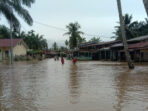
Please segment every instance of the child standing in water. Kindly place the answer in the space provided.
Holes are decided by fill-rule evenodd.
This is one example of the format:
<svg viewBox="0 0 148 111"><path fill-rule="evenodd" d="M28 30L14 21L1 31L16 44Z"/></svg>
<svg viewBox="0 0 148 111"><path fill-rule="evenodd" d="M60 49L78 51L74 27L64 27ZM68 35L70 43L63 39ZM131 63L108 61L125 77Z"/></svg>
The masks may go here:
<svg viewBox="0 0 148 111"><path fill-rule="evenodd" d="M65 58L61 57L61 63L64 64L64 59Z"/></svg>

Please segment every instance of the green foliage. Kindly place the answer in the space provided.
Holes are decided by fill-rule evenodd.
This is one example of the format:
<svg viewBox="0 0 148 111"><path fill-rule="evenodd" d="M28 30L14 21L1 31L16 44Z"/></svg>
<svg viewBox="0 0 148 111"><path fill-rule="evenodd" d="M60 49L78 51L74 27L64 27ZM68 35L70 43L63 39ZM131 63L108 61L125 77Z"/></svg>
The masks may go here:
<svg viewBox="0 0 148 111"><path fill-rule="evenodd" d="M9 39L10 37L10 29L7 27L3 25L0 25L0 38L3 39ZM12 31L13 38L19 38L19 32L15 30Z"/></svg>
<svg viewBox="0 0 148 111"><path fill-rule="evenodd" d="M28 8L26 7L30 8L31 6L35 1L36 0L0 0L0 13L3 14L10 24L10 21L15 29L16 28L18 31L20 27L20 23L16 15L16 13L22 18L24 19L27 24L31 25L33 24L33 20L30 15L29 12L24 8Z"/></svg>
<svg viewBox="0 0 148 111"><path fill-rule="evenodd" d="M82 42L82 41L85 39L81 37L81 33L82 34L84 33L78 30L82 27L77 23L79 22L74 22L76 23L71 23L65 27L68 29L68 32L64 34L69 35L69 47L72 49L76 48L78 44Z"/></svg>
<svg viewBox="0 0 148 111"><path fill-rule="evenodd" d="M85 42L86 42L86 38L84 38L80 36L79 36L77 40L78 40L78 44Z"/></svg>
<svg viewBox="0 0 148 111"><path fill-rule="evenodd" d="M65 42L66 47L68 47L69 43L69 41L67 39Z"/></svg>
<svg viewBox="0 0 148 111"><path fill-rule="evenodd" d="M132 21L132 17L133 19L132 15L126 14L125 15L123 18L124 18L125 30L127 39L130 39L141 36L146 35L148 34L148 19L145 19L145 21L139 21L141 22L136 21ZM112 38L115 38L117 40L122 40L121 32L120 25L119 26L115 26L115 32L113 32L115 36Z"/></svg>
<svg viewBox="0 0 148 111"><path fill-rule="evenodd" d="M3 38L9 38L10 36L10 31L6 26L0 25L0 36L1 40Z"/></svg>
<svg viewBox="0 0 148 111"><path fill-rule="evenodd" d="M28 60L28 57L26 56L15 56L14 59L16 61L24 61Z"/></svg>
<svg viewBox="0 0 148 111"><path fill-rule="evenodd" d="M16 30L16 32L14 31L12 32L13 36L13 38L22 38L29 47L31 49L37 50L48 49L48 47L47 40L43 38L43 35L35 34L36 33L32 30L26 33L24 32L22 32L19 34ZM5 26L1 25L0 26L0 38L3 39L9 39L10 37L10 29Z"/></svg>
<svg viewBox="0 0 148 111"><path fill-rule="evenodd" d="M31 55L32 54L40 54L41 52L41 50L31 50L27 51L27 54Z"/></svg>
<svg viewBox="0 0 148 111"><path fill-rule="evenodd" d="M54 51L58 51L58 46L56 42L54 42L52 46L52 48Z"/></svg>
<svg viewBox="0 0 148 111"><path fill-rule="evenodd" d="M37 50L48 49L48 47L47 40L43 38L43 35L35 34L35 33L32 29L31 31L27 32L29 33L21 32L20 37L21 38L23 39L30 49Z"/></svg>
<svg viewBox="0 0 148 111"><path fill-rule="evenodd" d="M62 46L59 48L60 53L61 52L67 51L67 48Z"/></svg>
<svg viewBox="0 0 148 111"><path fill-rule="evenodd" d="M94 37L90 39L89 42L94 42L98 43L102 41L101 40L100 37Z"/></svg>

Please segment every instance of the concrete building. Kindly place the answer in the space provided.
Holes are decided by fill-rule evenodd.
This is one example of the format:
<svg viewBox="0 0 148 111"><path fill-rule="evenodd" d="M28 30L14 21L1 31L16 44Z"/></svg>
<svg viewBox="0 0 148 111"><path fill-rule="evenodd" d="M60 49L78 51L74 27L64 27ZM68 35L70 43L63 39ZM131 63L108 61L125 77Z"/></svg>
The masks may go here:
<svg viewBox="0 0 148 111"><path fill-rule="evenodd" d="M17 56L26 55L27 53L28 46L26 44L23 40L24 39L13 39L13 53L14 57ZM10 39L0 39L0 62L1 60L5 60L9 59L10 55Z"/></svg>

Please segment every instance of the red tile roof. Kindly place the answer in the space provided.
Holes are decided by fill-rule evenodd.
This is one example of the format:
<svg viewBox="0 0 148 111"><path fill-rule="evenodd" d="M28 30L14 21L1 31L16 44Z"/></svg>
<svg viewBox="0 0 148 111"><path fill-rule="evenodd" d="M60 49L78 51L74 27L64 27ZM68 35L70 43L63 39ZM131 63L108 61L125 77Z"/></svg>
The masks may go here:
<svg viewBox="0 0 148 111"><path fill-rule="evenodd" d="M146 47L148 47L148 41L144 42L142 42L134 44L129 46L129 49L138 49Z"/></svg>
<svg viewBox="0 0 148 111"><path fill-rule="evenodd" d="M10 47L10 39L0 39L0 47ZM13 47L17 45L17 43L18 43L23 40L21 39L13 39Z"/></svg>

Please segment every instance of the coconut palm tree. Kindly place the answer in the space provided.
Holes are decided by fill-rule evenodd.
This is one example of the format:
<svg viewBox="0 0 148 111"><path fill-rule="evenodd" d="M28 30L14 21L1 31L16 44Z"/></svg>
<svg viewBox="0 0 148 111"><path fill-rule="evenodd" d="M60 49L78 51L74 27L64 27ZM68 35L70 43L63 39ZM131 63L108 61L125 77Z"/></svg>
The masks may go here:
<svg viewBox="0 0 148 111"><path fill-rule="evenodd" d="M147 14L148 14L148 0L143 0L143 4L144 3Z"/></svg>
<svg viewBox="0 0 148 111"><path fill-rule="evenodd" d="M52 48L54 51L58 51L58 46L56 42L54 42L52 46Z"/></svg>
<svg viewBox="0 0 148 111"><path fill-rule="evenodd" d="M7 38L9 38L10 34L10 30L5 26L4 25L0 25L0 39Z"/></svg>
<svg viewBox="0 0 148 111"><path fill-rule="evenodd" d="M68 48L69 42L67 39L65 42L66 47Z"/></svg>
<svg viewBox="0 0 148 111"><path fill-rule="evenodd" d="M13 26L13 28L16 27L14 28L18 28L20 27L20 23L16 15L16 13L22 18L23 18L28 25L32 25L33 24L33 20L29 13L24 7L26 7L30 8L31 6L35 1L36 0L0 0L0 15L4 15L6 19L7 19L9 23L11 22Z"/></svg>
<svg viewBox="0 0 148 111"><path fill-rule="evenodd" d="M127 14L126 13L124 17L123 15L124 27L125 25L125 31L127 39L129 39L133 38L137 36L137 28L139 27L136 27L140 24L136 21L132 21L132 17L133 19L132 15ZM116 39L118 40L122 40L122 38L121 34L122 36L121 32L120 28L121 30L120 24L119 26L115 26L115 32L113 32L115 36Z"/></svg>
<svg viewBox="0 0 148 111"><path fill-rule="evenodd" d="M125 53L129 68L130 69L134 69L134 65L131 59L131 57L129 53L127 40L126 37L125 27L124 20L122 14L122 10L121 1L119 0L117 0L117 4L119 13L120 22L121 30L120 28L122 35L122 36L124 48Z"/></svg>
<svg viewBox="0 0 148 111"><path fill-rule="evenodd" d="M94 37L89 40L91 42L96 42L97 43L101 42L101 41L100 37Z"/></svg>
<svg viewBox="0 0 148 111"><path fill-rule="evenodd" d="M68 30L68 32L64 34L69 35L69 45L71 49L76 48L78 44L79 40L81 36L81 34L82 34L84 33L78 30L82 27L77 23L79 22L74 22L76 23L71 23L67 26L66 27Z"/></svg>

